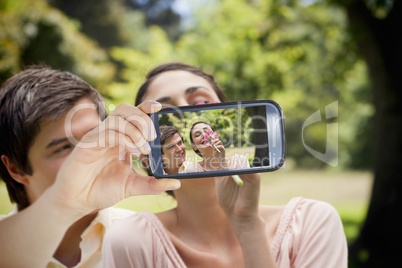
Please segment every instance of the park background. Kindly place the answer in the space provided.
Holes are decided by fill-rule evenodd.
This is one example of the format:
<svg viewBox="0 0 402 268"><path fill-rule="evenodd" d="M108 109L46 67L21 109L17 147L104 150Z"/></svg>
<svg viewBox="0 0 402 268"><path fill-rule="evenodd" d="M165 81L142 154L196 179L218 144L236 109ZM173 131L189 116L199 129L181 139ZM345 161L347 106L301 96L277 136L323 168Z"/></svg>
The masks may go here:
<svg viewBox="0 0 402 268"><path fill-rule="evenodd" d="M212 73L230 101L261 99L273 99L281 105L286 120L287 160L282 170L262 174L261 202L265 204L284 205L293 197L300 196L328 201L337 209L342 219L350 248L350 267L385 267L399 258L401 232L396 211L402 211L400 162L402 129L401 80L400 70L402 34L397 28L402 19L400 1L386 0L108 0L0 0L0 85L13 74L32 64L46 64L54 68L73 72L86 80L102 93L109 113L121 102L133 104L137 90L149 70L162 63L178 61L198 66L208 73ZM138 211L147 209L155 212L174 207L175 201L166 196L146 196L127 199L116 205ZM4 183L0 180L0 214L6 214L14 208L8 199ZM321 119L305 127L305 123L318 113ZM313 149L317 156L329 154L331 159L313 156L307 148ZM336 107L335 116L327 116L328 107Z"/></svg>

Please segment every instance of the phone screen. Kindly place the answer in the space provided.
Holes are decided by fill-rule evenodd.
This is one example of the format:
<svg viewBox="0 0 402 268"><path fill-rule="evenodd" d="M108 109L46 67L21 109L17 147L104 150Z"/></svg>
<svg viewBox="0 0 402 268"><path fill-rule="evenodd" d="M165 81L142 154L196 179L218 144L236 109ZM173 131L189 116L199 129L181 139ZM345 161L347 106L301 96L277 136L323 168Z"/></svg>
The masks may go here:
<svg viewBox="0 0 402 268"><path fill-rule="evenodd" d="M158 136L152 148L152 162L154 173L160 177L203 177L215 174L237 174L268 171L276 169L278 164L283 163L284 157L282 150L284 150L283 119L280 109L271 103L262 103L257 101L257 103L243 102L181 107L164 110L154 115ZM278 149L281 149L280 160L277 159Z"/></svg>

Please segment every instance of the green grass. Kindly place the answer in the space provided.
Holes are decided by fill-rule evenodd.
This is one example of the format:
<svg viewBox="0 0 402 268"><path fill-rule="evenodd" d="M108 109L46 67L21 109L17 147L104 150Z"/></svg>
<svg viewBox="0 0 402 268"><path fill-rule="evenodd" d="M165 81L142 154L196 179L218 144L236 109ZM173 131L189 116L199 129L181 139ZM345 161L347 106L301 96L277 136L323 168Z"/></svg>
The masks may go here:
<svg viewBox="0 0 402 268"><path fill-rule="evenodd" d="M372 185L372 175L368 172L360 172L350 171L346 172L332 171L319 171L293 170L285 168L274 172L262 174L261 203L283 205L291 198L297 196L325 201L333 205L340 215L343 223L346 236L349 243L353 242L359 232L362 223L365 218Z"/></svg>
<svg viewBox="0 0 402 268"><path fill-rule="evenodd" d="M0 215L8 214L10 212L14 209L14 205L10 202L7 191L5 183L1 180L0 181Z"/></svg>
<svg viewBox="0 0 402 268"><path fill-rule="evenodd" d="M360 225L364 219L370 194L372 181L372 175L367 172L344 172L316 170L311 171L301 170L293 170L286 167L282 169L274 172L262 173L262 181L260 198L261 204L284 205L293 197L300 196L307 198L316 199L328 202L336 208L340 215L344 225L345 233L349 243L354 240L359 231ZM165 194L158 196L145 196L131 197L120 202L115 206L136 211L150 210L152 212L158 212L175 207L176 201ZM10 203L4 182L0 182L0 214L7 214L15 207Z"/></svg>

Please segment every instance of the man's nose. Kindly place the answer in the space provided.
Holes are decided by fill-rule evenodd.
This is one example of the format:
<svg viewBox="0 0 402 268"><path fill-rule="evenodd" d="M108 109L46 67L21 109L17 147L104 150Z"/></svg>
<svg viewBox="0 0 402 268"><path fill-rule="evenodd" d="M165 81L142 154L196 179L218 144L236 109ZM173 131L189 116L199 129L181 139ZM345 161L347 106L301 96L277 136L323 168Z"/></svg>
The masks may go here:
<svg viewBox="0 0 402 268"><path fill-rule="evenodd" d="M177 145L176 146L176 151L178 151L178 152L183 150L181 146Z"/></svg>

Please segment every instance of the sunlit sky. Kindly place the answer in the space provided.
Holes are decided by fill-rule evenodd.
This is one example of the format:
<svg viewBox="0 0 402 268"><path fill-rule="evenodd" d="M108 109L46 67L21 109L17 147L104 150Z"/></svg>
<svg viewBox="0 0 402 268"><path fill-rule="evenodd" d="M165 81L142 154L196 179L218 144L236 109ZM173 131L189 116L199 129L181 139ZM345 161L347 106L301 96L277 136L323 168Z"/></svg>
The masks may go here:
<svg viewBox="0 0 402 268"><path fill-rule="evenodd" d="M207 5L216 1L217 0L175 0L172 7L174 11L181 15L181 23L182 27L187 28L185 27L191 26L192 22L191 19L193 14L193 10L200 7Z"/></svg>

